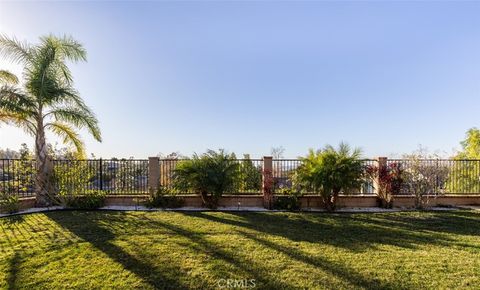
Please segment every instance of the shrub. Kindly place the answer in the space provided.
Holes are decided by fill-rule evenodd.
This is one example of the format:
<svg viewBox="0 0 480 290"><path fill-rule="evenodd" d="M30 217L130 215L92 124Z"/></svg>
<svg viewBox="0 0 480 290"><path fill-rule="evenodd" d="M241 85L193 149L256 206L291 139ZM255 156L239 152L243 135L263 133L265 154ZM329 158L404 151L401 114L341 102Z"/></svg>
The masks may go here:
<svg viewBox="0 0 480 290"><path fill-rule="evenodd" d="M442 181L447 179L448 172L448 168L427 162L423 162L424 156L420 155L410 155L408 158L408 166L402 173L405 188L409 193L413 194L415 201L415 208L422 209L429 207L430 196L436 198L440 193L440 185Z"/></svg>
<svg viewBox="0 0 480 290"><path fill-rule="evenodd" d="M454 166L452 166L445 182L445 191L451 194L474 193L480 192L480 186L477 162L465 162L457 161ZM467 131L465 139L461 142L462 150L453 159L457 160L480 159L480 130L477 128L472 128Z"/></svg>
<svg viewBox="0 0 480 290"><path fill-rule="evenodd" d="M335 210L336 201L340 192L345 194L354 189L358 189L363 183L362 178L364 174L364 167L360 158L362 152L358 149L350 150L350 147L342 142L337 150L331 146L327 146L323 149L315 152L312 149L307 156L302 159L302 163L296 171L294 176L295 184L304 190L312 191L321 195L326 208L329 212Z"/></svg>
<svg viewBox="0 0 480 290"><path fill-rule="evenodd" d="M105 204L106 194L101 191L88 191L81 195L69 195L63 196L63 202L66 207L77 209L81 209L88 210L102 208Z"/></svg>
<svg viewBox="0 0 480 290"><path fill-rule="evenodd" d="M172 190L162 187L161 186L158 190L150 195L145 204L148 208L179 208L183 206L185 202L183 198L176 196L172 194Z"/></svg>
<svg viewBox="0 0 480 290"><path fill-rule="evenodd" d="M227 154L223 149L218 152L210 150L201 156L195 155L190 159L179 162L174 172L174 179L177 187L185 189L189 189L201 195L204 206L211 208L216 208L220 197L226 192L234 190L239 178L239 165L234 154Z"/></svg>
<svg viewBox="0 0 480 290"><path fill-rule="evenodd" d="M8 192L3 192L1 193L0 194L0 213L10 213L8 214L14 213L19 211L19 199L17 195L6 193Z"/></svg>
<svg viewBox="0 0 480 290"><path fill-rule="evenodd" d="M297 211L301 209L301 204L299 198L302 194L300 192L294 191L290 189L284 189L279 193L282 195L276 195L274 199L273 206L274 209L281 210Z"/></svg>

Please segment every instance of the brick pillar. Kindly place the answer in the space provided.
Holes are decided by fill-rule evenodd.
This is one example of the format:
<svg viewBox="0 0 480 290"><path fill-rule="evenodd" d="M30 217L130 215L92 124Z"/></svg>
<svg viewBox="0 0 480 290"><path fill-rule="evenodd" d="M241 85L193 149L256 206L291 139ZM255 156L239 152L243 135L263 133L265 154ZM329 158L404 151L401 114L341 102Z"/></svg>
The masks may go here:
<svg viewBox="0 0 480 290"><path fill-rule="evenodd" d="M150 193L155 192L158 190L160 183L159 185L160 179L160 169L159 158L157 157L149 157L149 162L148 166L149 170L148 182L148 186Z"/></svg>
<svg viewBox="0 0 480 290"><path fill-rule="evenodd" d="M263 201L264 207L268 209L272 209L273 203L273 161L271 156L264 156L263 159L262 182Z"/></svg>

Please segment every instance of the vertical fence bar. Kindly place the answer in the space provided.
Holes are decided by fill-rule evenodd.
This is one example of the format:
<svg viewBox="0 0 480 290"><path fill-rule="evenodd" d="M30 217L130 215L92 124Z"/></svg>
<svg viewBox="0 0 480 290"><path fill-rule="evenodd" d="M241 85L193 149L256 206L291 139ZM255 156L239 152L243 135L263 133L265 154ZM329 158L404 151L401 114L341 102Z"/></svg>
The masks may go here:
<svg viewBox="0 0 480 290"><path fill-rule="evenodd" d="M103 186L104 188L103 183L104 185L103 176L103 160L104 159L100 158L99 163L99 188L102 192L103 190Z"/></svg>

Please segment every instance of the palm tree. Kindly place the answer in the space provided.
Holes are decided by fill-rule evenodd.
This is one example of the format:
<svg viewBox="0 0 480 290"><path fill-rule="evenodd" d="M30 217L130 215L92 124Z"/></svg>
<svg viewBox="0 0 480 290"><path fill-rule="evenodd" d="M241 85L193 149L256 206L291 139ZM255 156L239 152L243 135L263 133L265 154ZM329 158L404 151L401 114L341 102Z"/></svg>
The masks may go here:
<svg viewBox="0 0 480 290"><path fill-rule="evenodd" d="M335 210L336 202L340 193L347 193L352 190L358 189L362 183L362 177L364 173L364 167L360 158L361 154L360 149L356 148L352 150L349 145L341 142L337 150L328 144L324 149L315 151L310 150L308 155L302 159L302 163L296 171L295 178L295 182L301 189L318 193L321 195L326 208L329 212Z"/></svg>
<svg viewBox="0 0 480 290"><path fill-rule="evenodd" d="M239 165L234 154L229 154L223 150L215 151L209 150L204 154L199 156L195 153L191 159L180 161L175 170L174 174L174 178L177 188L190 190L200 194L204 205L210 208L216 208L220 197L227 192L231 192L236 189L235 186L238 185L240 169Z"/></svg>
<svg viewBox="0 0 480 290"><path fill-rule="evenodd" d="M55 191L52 183L53 167L52 160L48 153L45 132L49 131L63 139L64 143L74 146L78 152L84 152L84 145L77 130L85 128L92 134L95 139L101 142L101 135L97 120L94 114L86 105L73 86L73 80L72 75L67 65L67 61L77 62L86 60L86 52L82 45L70 37L65 36L61 37L50 35L39 38L40 42L34 45L18 41L17 39L0 36L0 55L23 66L23 82L19 82L18 78L13 74L4 70L0 71L0 123L7 123L21 128L28 134L35 137L36 177L36 186L37 204L43 206L51 204L54 199Z"/></svg>

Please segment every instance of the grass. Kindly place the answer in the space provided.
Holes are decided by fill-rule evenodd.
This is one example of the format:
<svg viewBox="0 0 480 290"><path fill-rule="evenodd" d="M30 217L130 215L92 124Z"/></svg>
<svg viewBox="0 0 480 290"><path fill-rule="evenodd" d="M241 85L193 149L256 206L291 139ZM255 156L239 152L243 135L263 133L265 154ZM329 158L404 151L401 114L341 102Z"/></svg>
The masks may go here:
<svg viewBox="0 0 480 290"><path fill-rule="evenodd" d="M320 288L419 289L480 288L480 213L472 211L387 213L377 214L244 213L200 212L189 213L169 212L113 212L63 211L4 218L0 218L0 288L82 288L149 289L218 288L219 279L255 279L256 286L263 289Z"/></svg>

